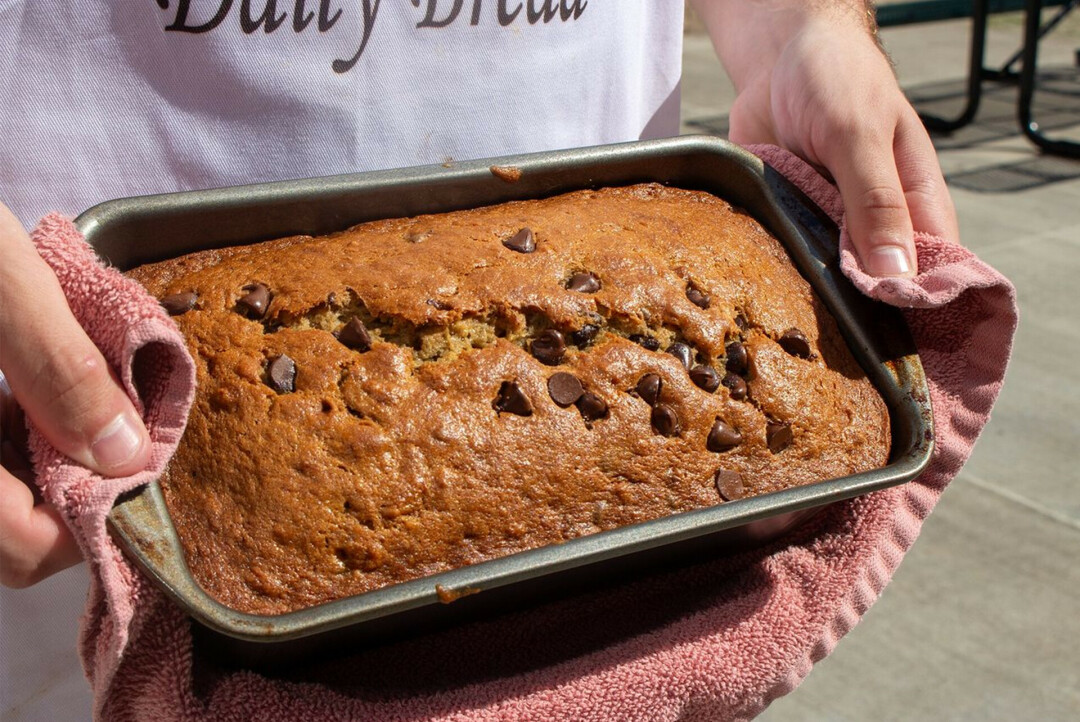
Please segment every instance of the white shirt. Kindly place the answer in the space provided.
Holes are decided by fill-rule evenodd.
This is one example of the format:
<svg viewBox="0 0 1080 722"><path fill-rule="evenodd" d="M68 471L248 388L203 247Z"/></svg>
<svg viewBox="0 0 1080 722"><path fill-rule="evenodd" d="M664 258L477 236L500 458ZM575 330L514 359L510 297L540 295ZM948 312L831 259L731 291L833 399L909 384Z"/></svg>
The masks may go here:
<svg viewBox="0 0 1080 722"><path fill-rule="evenodd" d="M0 0L0 197L28 227L51 209L74 215L99 202L116 197L470 159L678 134L683 0L127 0ZM82 612L86 589L86 569L68 571L26 591L0 590L0 716L14 720L89 719L90 700L75 651L74 621Z"/></svg>

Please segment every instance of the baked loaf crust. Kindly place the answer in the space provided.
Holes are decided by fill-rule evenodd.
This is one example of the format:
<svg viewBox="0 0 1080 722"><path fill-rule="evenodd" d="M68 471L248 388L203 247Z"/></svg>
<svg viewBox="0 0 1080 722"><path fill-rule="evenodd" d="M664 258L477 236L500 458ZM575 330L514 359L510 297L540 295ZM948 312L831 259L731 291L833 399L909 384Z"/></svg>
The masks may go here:
<svg viewBox="0 0 1080 722"><path fill-rule="evenodd" d="M185 435L161 482L194 577L210 594L232 608L259 614L282 613L410 579L652 518L883 466L888 458L890 437L887 408L847 349L832 319L776 241L752 218L710 194L650 184L569 194L466 211L368 223L326 237L291 237L255 245L206 251L131 271L174 315L197 363L197 396Z"/></svg>

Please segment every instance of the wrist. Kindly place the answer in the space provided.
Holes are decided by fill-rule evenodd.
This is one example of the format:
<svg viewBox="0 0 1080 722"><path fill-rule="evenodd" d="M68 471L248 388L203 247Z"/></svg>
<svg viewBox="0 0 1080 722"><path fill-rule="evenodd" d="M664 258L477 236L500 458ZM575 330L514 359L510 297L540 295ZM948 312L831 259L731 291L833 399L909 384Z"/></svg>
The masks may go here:
<svg viewBox="0 0 1080 722"><path fill-rule="evenodd" d="M693 7L705 25L718 55L739 93L757 77L768 72L792 42L820 32L840 43L870 42L880 50L873 4L864 0L691 0Z"/></svg>

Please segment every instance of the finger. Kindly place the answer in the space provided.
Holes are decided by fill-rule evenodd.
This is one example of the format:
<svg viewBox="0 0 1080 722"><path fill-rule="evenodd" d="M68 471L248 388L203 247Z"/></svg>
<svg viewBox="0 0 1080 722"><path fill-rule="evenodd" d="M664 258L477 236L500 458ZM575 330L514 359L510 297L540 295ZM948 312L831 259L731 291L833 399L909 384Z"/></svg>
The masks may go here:
<svg viewBox="0 0 1080 722"><path fill-rule="evenodd" d="M869 274L880 277L912 277L917 271L911 218L893 154L893 132L852 136L842 143L830 143L829 154L821 158L835 178L844 203L848 231L859 258Z"/></svg>
<svg viewBox="0 0 1080 722"><path fill-rule="evenodd" d="M0 466L0 584L17 588L27 587L50 575L79 562L81 554L74 537L56 510L48 504L34 505L33 493L24 483ZM5 465L9 463L10 452L10 448L0 454Z"/></svg>
<svg viewBox="0 0 1080 722"><path fill-rule="evenodd" d="M116 476L132 474L144 468L150 457L149 437L132 404L99 351L73 317L58 282L10 212L0 204L0 250L4 259L0 272L0 364L14 394L26 414L54 447L78 462L101 473Z"/></svg>
<svg viewBox="0 0 1080 722"><path fill-rule="evenodd" d="M959 230L956 212L937 158L937 154L932 142L917 114L913 110L901 122L897 130L895 154L899 176L904 190L914 229L950 240L959 240Z"/></svg>

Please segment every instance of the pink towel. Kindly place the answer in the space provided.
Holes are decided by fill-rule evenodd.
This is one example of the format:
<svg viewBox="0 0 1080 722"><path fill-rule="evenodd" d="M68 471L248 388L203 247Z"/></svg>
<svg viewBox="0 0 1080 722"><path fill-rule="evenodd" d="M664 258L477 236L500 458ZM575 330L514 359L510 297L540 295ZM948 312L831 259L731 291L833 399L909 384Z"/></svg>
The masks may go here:
<svg viewBox="0 0 1080 722"><path fill-rule="evenodd" d="M607 720L699 720L748 719L797 686L816 662L826 656L879 596L944 489L968 457L1002 384L1017 319L1014 291L1009 282L956 243L922 234L916 236L921 274L913 280L876 280L862 272L845 232L841 237L842 269L863 292L904 309L929 379L937 433L936 449L929 468L917 481L835 505L768 547L626 582L621 585L382 647L362 650L344 660L276 679L220 666L196 653L185 617L126 561L105 532L104 517L117 495L154 477L177 444L193 394L192 366L176 330L151 297L114 271L101 266L70 223L51 215L32 234L40 252L57 272L75 312L140 403L155 443L152 468L130 479L103 479L69 463L34 433L34 461L47 498L64 512L91 563L93 580L81 637L83 663L94 690L96 718L112 720ZM836 219L843 217L838 192L805 163L775 147L756 147L751 149L795 182Z"/></svg>

